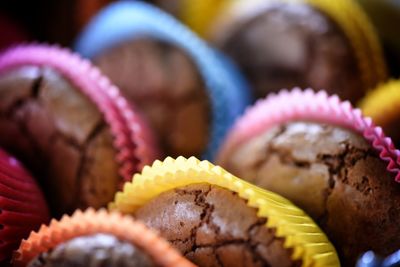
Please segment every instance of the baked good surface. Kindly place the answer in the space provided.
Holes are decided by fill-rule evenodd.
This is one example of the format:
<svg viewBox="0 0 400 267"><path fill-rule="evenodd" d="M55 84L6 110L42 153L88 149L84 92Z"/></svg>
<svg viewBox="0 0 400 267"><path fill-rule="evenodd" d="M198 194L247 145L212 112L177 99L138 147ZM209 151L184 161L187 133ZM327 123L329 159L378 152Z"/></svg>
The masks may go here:
<svg viewBox="0 0 400 267"><path fill-rule="evenodd" d="M134 215L137 219L141 220L149 227L155 229L186 257L199 266L300 266L302 261L292 261L291 256L291 251L283 247L284 239L276 237L274 230L265 227L266 220L257 216L257 209L247 206L246 201L239 197L236 193L215 185L203 184L194 184L165 192L138 209Z"/></svg>
<svg viewBox="0 0 400 267"><path fill-rule="evenodd" d="M189 156L193 155L200 156L204 151L209 140L209 133L211 125L211 111L210 102L205 85L195 65L182 49L167 43L150 38L143 37L118 44L97 55L93 60L96 65L119 87L124 95L130 100L147 119L155 131L161 144L165 156Z"/></svg>
<svg viewBox="0 0 400 267"><path fill-rule="evenodd" d="M113 267L153 267L157 266L148 255L131 243L120 240L114 236L109 234L100 234L77 237L59 245L49 252L43 253L38 256L29 263L26 267L84 267L88 266L95 267L100 267L104 266Z"/></svg>
<svg viewBox="0 0 400 267"><path fill-rule="evenodd" d="M118 173L118 164L115 159L116 155L110 130L101 113L94 103L90 100L68 80L50 67L25 66L4 72L0 76L0 127L2 131L0 138L0 145L12 152L30 169L43 187L45 194L54 213L59 215L65 212L72 212L75 208L98 207L104 206L112 199L121 179Z"/></svg>
<svg viewBox="0 0 400 267"><path fill-rule="evenodd" d="M276 92L283 88L290 89L296 86L303 88L311 87L317 90L324 89L328 92L338 94L341 98L354 102L361 98L365 92L356 57L349 41L339 27L325 14L306 4L271 3L256 15L231 23L219 30L215 42L230 56L234 59L251 83L257 97L261 98L272 92Z"/></svg>
<svg viewBox="0 0 400 267"><path fill-rule="evenodd" d="M284 196L306 211L320 226L326 233L338 251L344 266L354 266L355 261L360 254L371 249L382 255L387 255L400 246L399 231L397 226L400 200L400 188L386 168L386 164L363 136L346 129L330 125L304 121L296 121L276 126L242 143L232 150L231 154L219 159L219 163L234 174L250 182Z"/></svg>

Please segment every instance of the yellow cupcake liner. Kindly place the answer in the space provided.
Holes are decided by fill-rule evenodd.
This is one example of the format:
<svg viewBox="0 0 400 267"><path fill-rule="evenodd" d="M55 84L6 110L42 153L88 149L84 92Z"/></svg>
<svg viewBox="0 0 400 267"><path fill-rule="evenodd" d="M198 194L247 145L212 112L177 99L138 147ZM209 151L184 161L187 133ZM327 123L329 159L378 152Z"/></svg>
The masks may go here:
<svg viewBox="0 0 400 267"><path fill-rule="evenodd" d="M173 189L193 184L206 183L219 186L234 192L247 201L248 206L258 209L258 217L267 218L266 227L275 229L277 236L284 239L284 247L293 250L292 260L302 260L303 266L341 266L335 249L326 236L310 217L306 215L303 211L295 206L288 200L274 193L261 189L234 176L218 166L214 165L207 161L200 161L194 157L188 158L178 157L177 159L167 158L163 161L155 161L152 166L146 166L140 174L135 174L132 181L125 184L123 191L117 193L113 202L108 205L111 210L118 210L124 213L132 214L139 208L160 194Z"/></svg>
<svg viewBox="0 0 400 267"><path fill-rule="evenodd" d="M373 89L378 83L387 79L387 71L380 42L375 30L368 17L356 1L352 0L335 0L331 1L323 0L283 0L290 2L303 2L307 3L328 15L332 20L336 22L348 38L355 53L363 80L365 85L365 89Z"/></svg>
<svg viewBox="0 0 400 267"><path fill-rule="evenodd" d="M400 113L398 112L400 105L400 80L391 80L386 83L380 85L375 89L369 93L367 95L360 103L359 106L363 112L365 116L371 117L377 125L385 125L389 121L397 116Z"/></svg>
<svg viewBox="0 0 400 267"><path fill-rule="evenodd" d="M356 1L352 0L270 0L271 3L278 2L285 2L297 4L308 4L319 10L329 16L342 30L349 41L351 46L354 51L364 86L365 90L374 88L378 83L387 79L387 69L385 63L381 46L374 28L368 17ZM266 5L268 1L262 0L194 0L192 1L184 1L184 5L182 15L182 19L193 29L203 36L207 34L216 23L217 28L224 24L229 23L228 21L232 21L232 17L241 16L245 16L243 11L251 5L250 14L255 14L260 11L256 7L259 5Z"/></svg>
<svg viewBox="0 0 400 267"><path fill-rule="evenodd" d="M211 27L213 26L214 20L222 10L229 6L231 0L183 0L182 3L182 9L183 11L180 15L181 19L194 31L201 36L207 36Z"/></svg>

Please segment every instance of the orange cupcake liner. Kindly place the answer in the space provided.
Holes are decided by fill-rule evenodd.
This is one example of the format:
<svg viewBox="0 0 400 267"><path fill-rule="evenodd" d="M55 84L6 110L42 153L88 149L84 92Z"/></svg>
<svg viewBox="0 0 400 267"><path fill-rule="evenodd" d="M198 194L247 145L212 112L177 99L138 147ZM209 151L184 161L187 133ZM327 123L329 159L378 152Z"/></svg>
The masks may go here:
<svg viewBox="0 0 400 267"><path fill-rule="evenodd" d="M168 267L193 267L195 266L183 257L166 241L161 238L154 232L149 229L143 224L134 220L128 216L115 212L108 212L104 209L97 211L91 208L83 212L78 210L71 216L64 215L59 221L53 219L48 226L43 225L38 232L31 232L29 237L21 242L19 249L13 254L13 264L17 267L24 267L33 259L41 253L48 251L56 246L76 237L102 233L111 234L122 240L130 242L143 249L159 266Z"/></svg>

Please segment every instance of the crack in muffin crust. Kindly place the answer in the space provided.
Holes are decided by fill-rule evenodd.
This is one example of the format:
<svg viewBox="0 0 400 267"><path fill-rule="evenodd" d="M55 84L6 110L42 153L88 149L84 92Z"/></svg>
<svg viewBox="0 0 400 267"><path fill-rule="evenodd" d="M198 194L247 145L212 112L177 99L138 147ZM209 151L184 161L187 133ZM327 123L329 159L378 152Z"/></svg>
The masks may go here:
<svg viewBox="0 0 400 267"><path fill-rule="evenodd" d="M388 254L400 245L400 241L394 237L399 235L400 231L396 226L400 221L393 213L400 212L400 189L386 169L385 163L379 157L374 149L363 137L342 128L318 123L297 121L274 127L264 133L237 146L229 157L219 160L221 165L236 175L264 188L277 192L295 203L313 217L334 243L342 259L342 263L346 266L353 266L358 254L370 249L379 250L381 254Z"/></svg>
<svg viewBox="0 0 400 267"><path fill-rule="evenodd" d="M275 232L265 226L266 219L258 218L256 209L248 207L245 200L239 198L237 194L216 186L205 184L195 184L165 192L138 210L135 214L136 218L145 222L148 226L156 229L188 258L200 266L300 266L300 261L293 262L290 258L291 250L283 248L283 239L275 237ZM161 211L160 219L154 218ZM238 211L233 213L232 209Z"/></svg>
<svg viewBox="0 0 400 267"><path fill-rule="evenodd" d="M298 86L304 88L324 89L338 94L344 99L348 99L354 102L363 96L367 88L363 81L355 77L361 77L355 53L343 31L333 20L321 11L304 3L291 4L278 2L261 5L259 10L245 18L239 18L224 25L218 30L214 42L236 61L251 82L257 97L261 98L272 92L285 88L289 89Z"/></svg>
<svg viewBox="0 0 400 267"><path fill-rule="evenodd" d="M0 137L0 144L20 157L23 162L34 172L43 186L47 198L51 200L52 210L57 214L65 212L70 212L77 207L83 208L89 206L101 207L111 200L116 189L119 178L117 171L118 166L114 159L115 155L112 136L99 110L81 93L65 79L55 71L47 67L25 66L2 74L0 78L0 126L4 134ZM102 167L96 166L100 158L109 162ZM107 172L110 180L103 185L103 178L107 174L102 172Z"/></svg>
<svg viewBox="0 0 400 267"><path fill-rule="evenodd" d="M163 147L165 155L172 156L184 155L188 156L195 155L200 156L207 145L211 118L210 101L204 82L198 71L197 67L183 50L170 44L147 37L142 37L113 46L93 59L95 63L121 90L124 94L147 118L157 133L159 141Z"/></svg>

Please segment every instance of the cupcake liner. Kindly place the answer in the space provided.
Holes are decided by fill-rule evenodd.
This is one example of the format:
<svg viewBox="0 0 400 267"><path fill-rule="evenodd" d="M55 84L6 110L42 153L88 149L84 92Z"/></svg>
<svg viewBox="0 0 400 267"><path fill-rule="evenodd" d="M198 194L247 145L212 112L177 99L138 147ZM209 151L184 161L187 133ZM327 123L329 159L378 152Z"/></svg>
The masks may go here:
<svg viewBox="0 0 400 267"><path fill-rule="evenodd" d="M0 184L0 197L2 198L6 198L15 201L19 201L23 202L27 201L31 202L36 200L37 199L34 195L35 189L34 191L31 187L27 187L32 191L31 193L27 192L23 189L22 190L17 188L14 189L2 184ZM1 181L2 177L0 177Z"/></svg>
<svg viewBox="0 0 400 267"><path fill-rule="evenodd" d="M142 174L136 174L131 183L126 183L123 192L118 192L113 203L110 203L109 208L130 214L161 193L180 187L198 183L207 183L219 186L234 192L247 201L247 205L258 210L257 216L268 219L265 227L276 229L276 235L285 239L284 246L293 250L292 260L302 260L304 266L339 266L339 261L334 248L319 227L301 210L295 206L288 200L274 193L261 189L234 176L220 167L213 165L207 161L200 161L193 157L187 159L180 157L175 160L167 157L164 162L155 161L151 167L144 167Z"/></svg>
<svg viewBox="0 0 400 267"><path fill-rule="evenodd" d="M45 223L49 220L49 212L42 193L33 178L24 170L22 165L14 158L9 155L4 151L0 149L0 263L4 263L4 261L11 257L12 251L17 248L21 239L27 237L30 231L39 228L40 224Z"/></svg>
<svg viewBox="0 0 400 267"><path fill-rule="evenodd" d="M391 80L388 82L380 85L375 89L368 94L366 96L360 103L359 106L360 108L366 116L370 116L377 124L382 124L387 121L393 119L398 113L398 108L400 104L400 80Z"/></svg>
<svg viewBox="0 0 400 267"><path fill-rule="evenodd" d="M140 117L127 103L118 90L96 67L92 66L88 60L82 59L79 55L72 53L67 49L60 48L56 46L42 45L21 45L10 49L0 56L0 74L25 65L45 66L50 67L61 73L85 95L96 104L111 129L117 154L116 159L120 165L119 173L125 181L130 180L131 175L156 158L157 158L158 152L154 143L152 134Z"/></svg>
<svg viewBox="0 0 400 267"><path fill-rule="evenodd" d="M369 251L363 254L358 261L356 267L392 267L399 266L400 264L400 250L398 250L385 258L376 254L372 251Z"/></svg>
<svg viewBox="0 0 400 267"><path fill-rule="evenodd" d="M240 20L248 20L262 13L266 9L272 5L278 3L303 4L308 4L329 16L340 28L348 39L351 46L355 54L365 90L372 89L380 82L386 80L387 76L387 69L384 60L382 49L378 38L374 28L369 19L357 2L353 0L339 0L335 1L317 0L273 0L269 1L259 0L248 1L244 0L225 0L224 8L214 7L209 7L209 13L214 15L208 21L215 21L215 28L223 27L233 22L237 17ZM187 17L194 15L194 7L188 11Z"/></svg>
<svg viewBox="0 0 400 267"><path fill-rule="evenodd" d="M296 120L304 120L328 123L349 129L363 136L377 152L382 160L387 162L387 171L394 173L396 182L400 182L400 152L395 148L391 139L385 136L381 128L375 126L370 117L364 117L359 109L354 109L348 101L341 102L336 95L330 96L324 91L314 92L310 89L303 91L297 88L290 91L284 90L277 94L272 94L266 98L258 101L255 105L247 110L244 116L239 119L228 136L219 153L219 158L230 153L232 149L249 139L264 132L273 126Z"/></svg>
<svg viewBox="0 0 400 267"><path fill-rule="evenodd" d="M31 233L29 237L21 242L19 249L13 254L13 264L17 267L19 266L24 267L33 259L41 253L46 252L54 248L60 244L76 237L91 235L98 233L112 234L121 240L131 242L144 250L159 266L194 267L194 265L189 262L184 258L164 240L152 231L145 227L142 223L135 221L128 216L124 216L118 213L114 212L109 213L104 209L97 211L91 208L83 212L78 210L71 216L64 215L60 221L52 220L48 227L43 224L39 231Z"/></svg>
<svg viewBox="0 0 400 267"><path fill-rule="evenodd" d="M6 196L0 195L0 205L2 210L11 210L16 212L23 213L29 212L36 207L36 203L32 202L32 201L37 199L32 198L29 202L25 199L25 201L23 200L17 200L10 198Z"/></svg>
<svg viewBox="0 0 400 267"><path fill-rule="evenodd" d="M86 57L92 58L106 49L119 43L143 36L147 36L176 45L182 49L194 60L205 83L211 101L212 115L210 141L204 153L204 158L213 158L228 129L251 101L250 91L243 77L228 60L221 60L219 56L215 56L215 52L182 24L169 15L148 4L134 1L123 1L110 5L98 14L81 34L75 46L76 50ZM241 82L236 83L237 79Z"/></svg>
<svg viewBox="0 0 400 267"><path fill-rule="evenodd" d="M12 180L24 182L28 182L25 176L30 176L30 175L19 161L7 154L4 150L0 149L0 173L1 173L9 176L12 175L16 176L12 178ZM2 181L1 179L0 182Z"/></svg>
<svg viewBox="0 0 400 267"><path fill-rule="evenodd" d="M357 262L356 267L379 267L384 266L386 265L382 265L382 258L381 258L376 255L371 251L367 251L369 252L364 253Z"/></svg>
<svg viewBox="0 0 400 267"><path fill-rule="evenodd" d="M400 264L400 251L397 251L393 253L385 258L383 262L382 267L393 267Z"/></svg>
<svg viewBox="0 0 400 267"><path fill-rule="evenodd" d="M24 174L23 175L16 173L15 174L10 171L3 173L0 169L0 186L2 187L6 187L4 191L0 192L0 195L7 194L5 193L10 192L22 190L24 190L18 193L23 194L24 198L37 191L37 187L32 187L33 182L18 181L18 178L13 178L16 177L24 177L29 176ZM0 168L4 168L1 165ZM16 198L19 195L15 195Z"/></svg>
<svg viewBox="0 0 400 267"><path fill-rule="evenodd" d="M225 9L230 3L231 0L194 0L190 1L182 1L182 11L180 15L181 19L194 31L201 36L207 36L210 30L215 19L221 11Z"/></svg>
<svg viewBox="0 0 400 267"><path fill-rule="evenodd" d="M339 25L349 40L357 58L361 74L365 84L365 89L372 89L380 82L386 80L387 76L387 71L383 55L382 49L380 45L379 39L371 22L365 13L356 1L352 0L337 0L333 1L317 0L300 0L305 2L324 12Z"/></svg>

